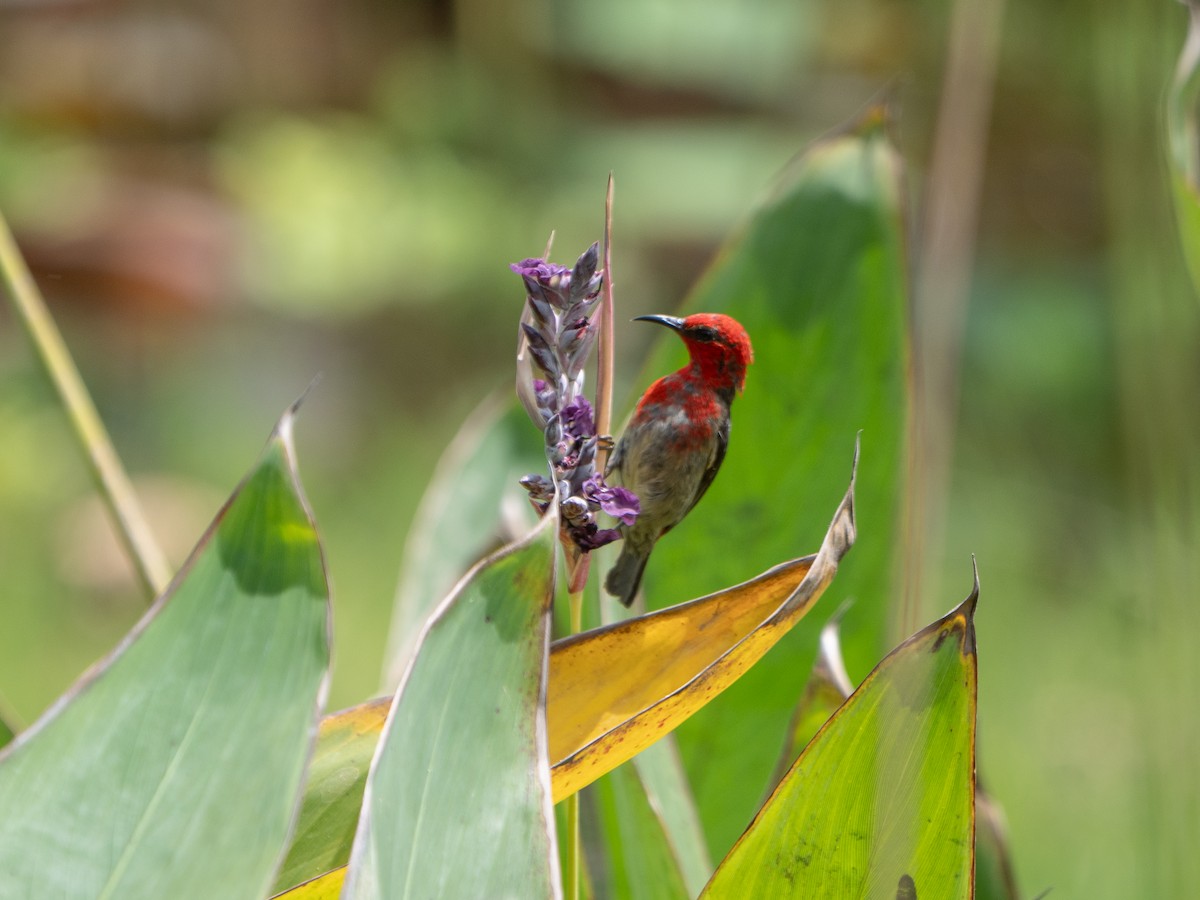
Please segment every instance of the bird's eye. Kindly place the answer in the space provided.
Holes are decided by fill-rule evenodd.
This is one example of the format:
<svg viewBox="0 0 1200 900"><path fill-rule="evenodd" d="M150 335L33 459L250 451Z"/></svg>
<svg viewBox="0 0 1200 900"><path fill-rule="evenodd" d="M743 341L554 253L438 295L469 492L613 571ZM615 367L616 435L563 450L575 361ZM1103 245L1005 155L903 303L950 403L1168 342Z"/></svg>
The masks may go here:
<svg viewBox="0 0 1200 900"><path fill-rule="evenodd" d="M708 342L714 341L718 339L718 332L713 328L709 326L696 326L688 330L688 336L696 340Z"/></svg>

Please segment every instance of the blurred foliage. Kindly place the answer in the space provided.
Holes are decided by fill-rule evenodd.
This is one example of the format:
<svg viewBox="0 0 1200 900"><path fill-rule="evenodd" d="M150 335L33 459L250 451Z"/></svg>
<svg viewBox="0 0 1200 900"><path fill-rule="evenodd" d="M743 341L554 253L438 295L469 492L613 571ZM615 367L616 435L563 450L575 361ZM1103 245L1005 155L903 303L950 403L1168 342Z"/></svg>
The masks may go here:
<svg viewBox="0 0 1200 900"><path fill-rule="evenodd" d="M326 538L338 612L334 708L375 691L404 533L438 453L481 395L509 381L518 295L504 264L539 250L553 227L560 247L585 246L599 235L604 178L616 171L617 298L627 314L671 311L714 245L798 147L898 80L903 144L918 194L939 95L951 3L874 0L707 4L703 16L683 3L486 2L380 4L359 0L337 5L176 3L152 12L136 5L23 3L0 8L0 197L122 454L139 481L167 473L187 496L225 496L274 415L320 371L301 437L307 484ZM1187 27L1179 3L1008 0L982 199L978 265L972 286L945 566L948 584L961 584L968 551L978 553L987 598L981 610L980 753L993 793L1006 807L1021 884L1083 897L1184 896L1196 879L1186 868L1199 835L1176 774L1195 737L1179 714L1200 698L1183 561L1195 545L1194 475L1196 306L1173 226L1159 108ZM98 525L76 528L89 488L51 395L0 305L0 567L10 580L0 611L0 694L28 722L126 631L143 609L128 577L71 575L73 551L107 539ZM648 336L620 324L618 376L627 381ZM157 527L195 538L214 508Z"/></svg>

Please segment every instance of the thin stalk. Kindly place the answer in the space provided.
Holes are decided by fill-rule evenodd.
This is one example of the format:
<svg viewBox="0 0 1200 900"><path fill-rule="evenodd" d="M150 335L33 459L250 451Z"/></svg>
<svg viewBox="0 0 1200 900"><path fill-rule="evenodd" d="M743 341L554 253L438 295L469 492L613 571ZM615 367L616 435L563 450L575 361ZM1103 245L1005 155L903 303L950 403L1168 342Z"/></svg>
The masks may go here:
<svg viewBox="0 0 1200 900"><path fill-rule="evenodd" d="M566 896L567 900L579 900L582 874L579 805L580 792L576 792L566 799L566 825L568 845L566 855L565 878ZM570 630L572 634L579 633L582 629L583 587L569 593ZM586 566L583 580L586 583Z"/></svg>
<svg viewBox="0 0 1200 900"><path fill-rule="evenodd" d="M920 608L922 596L940 596L936 574L943 550L959 391L962 349L986 159L989 119L1006 0L954 0L947 59L928 175L915 290L915 422L910 424L916 481L910 486L908 539L919 543L908 554L903 605L895 631L899 636L913 633L928 613Z"/></svg>
<svg viewBox="0 0 1200 900"><path fill-rule="evenodd" d="M604 274L603 293L601 303L601 328L598 336L597 363L596 425L598 435L611 435L612 407L612 384L614 365L614 320L615 310L613 290L611 242L612 224L612 212L614 193L614 178L610 172L606 194L603 259ZM604 473L610 449L602 443L597 449L597 470Z"/></svg>
<svg viewBox="0 0 1200 900"><path fill-rule="evenodd" d="M152 599L164 590L170 579L170 569L147 524L123 467L69 352L21 255L5 219L0 214L0 276L43 367L56 392L84 453L97 488L110 513L120 540L147 595Z"/></svg>
<svg viewBox="0 0 1200 900"><path fill-rule="evenodd" d="M595 404L597 433L602 436L611 434L612 376L614 365L613 287L611 261L611 233L614 180L610 172L606 194L603 261L604 279L597 352L597 387ZM564 536L563 545L567 563L570 629L571 635L583 631L583 596L590 569L590 554L580 552L571 539ZM565 893L568 900L578 900L581 891L582 869L579 810L579 792L565 799L567 843L565 858ZM597 471L604 472L610 449L602 441L597 450ZM552 233L544 258L548 259L553 238Z"/></svg>

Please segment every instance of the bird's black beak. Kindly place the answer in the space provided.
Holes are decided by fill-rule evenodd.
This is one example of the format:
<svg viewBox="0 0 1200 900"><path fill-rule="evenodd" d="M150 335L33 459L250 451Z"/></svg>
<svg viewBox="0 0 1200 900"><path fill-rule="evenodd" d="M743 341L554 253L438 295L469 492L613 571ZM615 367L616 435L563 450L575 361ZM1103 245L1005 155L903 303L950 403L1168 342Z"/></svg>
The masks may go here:
<svg viewBox="0 0 1200 900"><path fill-rule="evenodd" d="M634 317L633 321L647 321L656 323L667 327L678 332L682 330L684 326L684 320L678 317L663 315L643 315Z"/></svg>

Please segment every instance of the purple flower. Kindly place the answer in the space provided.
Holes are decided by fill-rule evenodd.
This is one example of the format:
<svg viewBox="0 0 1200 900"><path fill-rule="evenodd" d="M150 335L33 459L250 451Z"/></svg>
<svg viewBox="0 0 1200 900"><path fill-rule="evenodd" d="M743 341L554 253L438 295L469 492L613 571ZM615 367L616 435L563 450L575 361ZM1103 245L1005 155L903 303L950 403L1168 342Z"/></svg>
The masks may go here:
<svg viewBox="0 0 1200 900"><path fill-rule="evenodd" d="M529 258L517 263L510 264L511 270L521 276L547 285L555 276L561 277L570 275L572 269L559 265L550 263L540 258Z"/></svg>
<svg viewBox="0 0 1200 900"><path fill-rule="evenodd" d="M594 411L588 400L582 396L578 396L564 407L561 414L561 419L567 434L576 437L583 437L595 435Z"/></svg>
<svg viewBox="0 0 1200 900"><path fill-rule="evenodd" d="M629 489L607 486L595 466L598 443L594 409L583 393L585 363L597 336L593 317L599 301L604 274L598 268L600 257L599 243L595 243L569 268L532 257L510 266L523 279L528 300L521 324L522 367L518 375L518 393L528 413L543 431L550 477L531 475L520 480L535 507L542 513L556 500L563 520L563 528L582 551L590 551L620 538L619 528L599 528L595 514L601 510L627 527L636 520L639 510L638 498ZM544 378L533 378L535 368Z"/></svg>
<svg viewBox="0 0 1200 900"><path fill-rule="evenodd" d="M581 526L573 527L570 530L573 538L578 546L587 553L620 539L621 535L617 529L600 529L592 520Z"/></svg>
<svg viewBox="0 0 1200 900"><path fill-rule="evenodd" d="M626 488L606 485L603 480L603 476L597 473L585 482L583 488L583 496L593 502L598 503L602 511L628 526L635 522L640 512L640 503L636 494Z"/></svg>

